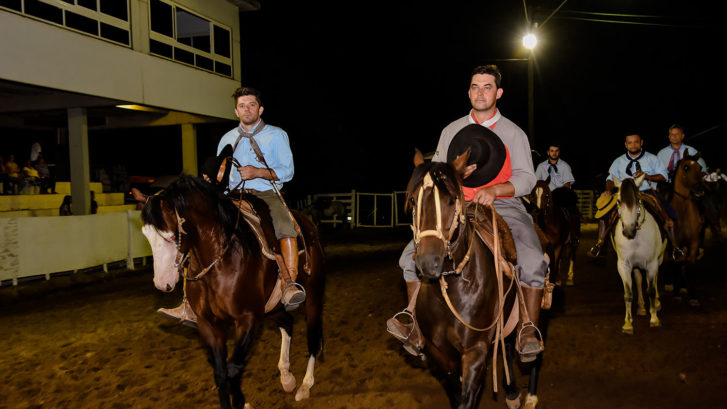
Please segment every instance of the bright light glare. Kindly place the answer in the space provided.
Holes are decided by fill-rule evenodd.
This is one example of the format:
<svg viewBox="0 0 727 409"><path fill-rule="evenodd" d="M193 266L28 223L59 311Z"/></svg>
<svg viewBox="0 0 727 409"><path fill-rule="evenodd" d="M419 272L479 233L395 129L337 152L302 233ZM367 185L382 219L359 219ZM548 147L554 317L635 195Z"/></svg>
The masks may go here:
<svg viewBox="0 0 727 409"><path fill-rule="evenodd" d="M533 50L537 44L537 38L534 34L530 33L523 37L523 45L527 48Z"/></svg>

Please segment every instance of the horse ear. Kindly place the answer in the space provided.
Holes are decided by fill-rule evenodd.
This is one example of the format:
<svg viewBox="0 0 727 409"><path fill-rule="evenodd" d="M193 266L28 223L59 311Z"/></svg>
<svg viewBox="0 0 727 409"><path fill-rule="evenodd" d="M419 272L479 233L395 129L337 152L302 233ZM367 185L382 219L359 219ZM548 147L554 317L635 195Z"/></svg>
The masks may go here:
<svg viewBox="0 0 727 409"><path fill-rule="evenodd" d="M146 203L147 201L149 196L146 195L136 188L131 188L131 193L135 200L136 200L140 203Z"/></svg>
<svg viewBox="0 0 727 409"><path fill-rule="evenodd" d="M622 180L621 180L616 176L612 174L611 176L612 176L614 184L617 188L621 188L620 187L622 183Z"/></svg>
<svg viewBox="0 0 727 409"><path fill-rule="evenodd" d="M424 156L420 150L416 148L415 149L415 154L413 160L414 166L417 167L423 164L424 162Z"/></svg>
<svg viewBox="0 0 727 409"><path fill-rule="evenodd" d="M646 174L644 173L642 173L639 177L634 180L635 183L637 187L640 187L645 178Z"/></svg>
<svg viewBox="0 0 727 409"><path fill-rule="evenodd" d="M454 159L451 164L455 169L457 173L461 175L464 173L471 151L469 146L466 151Z"/></svg>

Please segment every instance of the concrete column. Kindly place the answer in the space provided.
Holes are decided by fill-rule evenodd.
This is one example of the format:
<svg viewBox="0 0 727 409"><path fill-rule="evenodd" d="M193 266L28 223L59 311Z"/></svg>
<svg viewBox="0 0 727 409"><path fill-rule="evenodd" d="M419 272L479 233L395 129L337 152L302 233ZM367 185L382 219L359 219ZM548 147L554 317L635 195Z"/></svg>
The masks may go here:
<svg viewBox="0 0 727 409"><path fill-rule="evenodd" d="M67 110L68 120L68 124L70 167L72 204L72 211L74 215L85 215L90 214L90 174L88 140L87 112L85 108L70 108Z"/></svg>
<svg viewBox="0 0 727 409"><path fill-rule="evenodd" d="M197 176L198 172L197 150L196 129L194 124L181 124L182 138L182 146L183 172L190 175Z"/></svg>

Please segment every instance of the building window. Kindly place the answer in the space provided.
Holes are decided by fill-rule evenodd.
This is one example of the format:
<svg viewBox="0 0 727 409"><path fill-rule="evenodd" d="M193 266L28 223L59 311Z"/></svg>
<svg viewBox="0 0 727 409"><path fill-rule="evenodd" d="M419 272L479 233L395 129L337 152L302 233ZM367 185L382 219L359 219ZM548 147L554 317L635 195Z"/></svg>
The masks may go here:
<svg viewBox="0 0 727 409"><path fill-rule="evenodd" d="M129 14L129 0L0 0L0 7L47 22L64 27L75 31L129 47L131 46Z"/></svg>
<svg viewBox="0 0 727 409"><path fill-rule="evenodd" d="M168 0L149 0L150 28L150 53L228 77L232 77L231 60L231 30L224 26Z"/></svg>

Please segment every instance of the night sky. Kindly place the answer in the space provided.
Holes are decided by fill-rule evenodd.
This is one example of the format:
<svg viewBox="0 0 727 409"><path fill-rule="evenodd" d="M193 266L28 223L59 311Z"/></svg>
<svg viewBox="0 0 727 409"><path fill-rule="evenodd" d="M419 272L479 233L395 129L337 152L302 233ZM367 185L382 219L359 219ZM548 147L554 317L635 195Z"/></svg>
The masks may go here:
<svg viewBox="0 0 727 409"><path fill-rule="evenodd" d="M526 27L522 1L459 1L431 3L410 0L386 2L322 1L316 2L261 0L261 11L241 13L242 68L243 84L262 90L265 122L283 127L289 133L296 164L296 177L287 189L295 194L356 190L380 192L403 189L410 174L414 147L431 153L444 126L469 112L467 93L471 68L500 59L527 57L520 43ZM535 149L542 153L552 139L562 144L562 158L572 164L579 189L603 186L601 180L594 184L594 175L606 171L612 160L624 151L623 140L626 132L639 132L644 136L646 149L654 153L668 144L667 129L674 122L686 127L687 143L702 150L710 167L724 167L726 88L724 66L717 63L724 51L725 25L716 23L725 15L712 3L649 1L570 1L539 32L540 41L536 50L535 125ZM495 62L502 68L504 94L498 105L502 113L527 131L527 66L526 62ZM537 1L529 16L541 23L562 1ZM619 24L577 20L573 17L641 22L649 25ZM583 11L653 16L648 18L593 15Z"/></svg>

